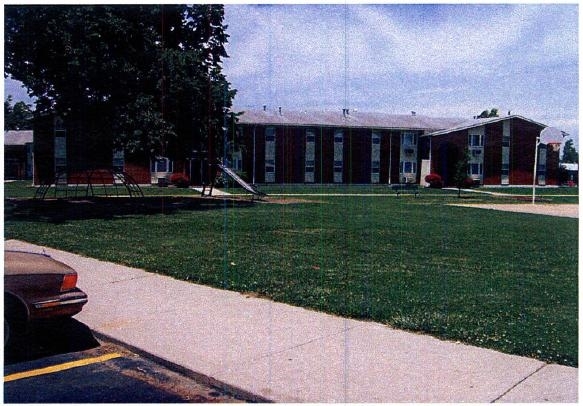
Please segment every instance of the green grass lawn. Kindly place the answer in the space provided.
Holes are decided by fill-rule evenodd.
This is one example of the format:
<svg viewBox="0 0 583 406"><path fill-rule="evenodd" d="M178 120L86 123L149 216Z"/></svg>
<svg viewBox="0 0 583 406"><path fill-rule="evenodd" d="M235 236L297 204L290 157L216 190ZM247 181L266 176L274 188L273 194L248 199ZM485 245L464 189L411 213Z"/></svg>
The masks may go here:
<svg viewBox="0 0 583 406"><path fill-rule="evenodd" d="M75 216L54 221L50 217L18 215L8 207L5 216L5 238L16 238L133 266L195 282L242 292L250 292L278 301L354 318L376 321L400 328L566 365L577 366L578 352L578 220L574 219L483 210L446 205L459 202L456 193L441 191L423 192L419 198L386 196L311 196L309 190L349 193L371 188L287 187L279 193L302 193L306 196L291 196L286 204L262 202L242 204L232 201L220 201L214 206L197 209L183 207L169 212L161 206L157 213L113 214L106 219L93 216ZM472 194L465 201L498 201L502 199ZM24 194L16 190L5 189L6 196Z"/></svg>

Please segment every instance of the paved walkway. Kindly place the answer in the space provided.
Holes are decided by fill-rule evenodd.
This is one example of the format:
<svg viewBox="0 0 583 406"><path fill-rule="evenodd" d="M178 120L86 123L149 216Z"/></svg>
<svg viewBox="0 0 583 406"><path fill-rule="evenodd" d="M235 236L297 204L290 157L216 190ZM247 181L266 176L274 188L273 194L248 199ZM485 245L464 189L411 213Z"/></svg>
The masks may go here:
<svg viewBox="0 0 583 406"><path fill-rule="evenodd" d="M79 286L89 295L89 302L76 318L94 331L188 370L211 383L220 383L242 393L256 395L256 399L280 402L544 402L578 402L578 369L545 363L528 358L514 356L392 329L377 323L345 319L270 301L175 280L168 277L16 241L6 241L5 247L47 253L79 270Z"/></svg>
<svg viewBox="0 0 583 406"><path fill-rule="evenodd" d="M476 208L483 209L504 211L552 216L563 217L578 218L578 204L530 204L500 204L496 203L488 204L477 204L469 203L467 204L450 204L453 206Z"/></svg>

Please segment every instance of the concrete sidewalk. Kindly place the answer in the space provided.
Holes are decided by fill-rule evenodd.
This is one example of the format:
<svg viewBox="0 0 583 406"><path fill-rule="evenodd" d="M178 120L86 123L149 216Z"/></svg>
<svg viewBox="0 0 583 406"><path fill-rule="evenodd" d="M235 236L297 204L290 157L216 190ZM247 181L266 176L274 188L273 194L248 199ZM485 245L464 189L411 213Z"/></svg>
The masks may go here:
<svg viewBox="0 0 583 406"><path fill-rule="evenodd" d="M94 331L188 370L212 383L221 383L244 394L254 394L258 399L279 402L387 402L578 402L578 369L533 360L396 330L377 323L351 320L244 295L179 281L159 275L16 241L6 241L7 248L44 252L75 268L79 274L79 285L89 296L89 302L76 318Z"/></svg>

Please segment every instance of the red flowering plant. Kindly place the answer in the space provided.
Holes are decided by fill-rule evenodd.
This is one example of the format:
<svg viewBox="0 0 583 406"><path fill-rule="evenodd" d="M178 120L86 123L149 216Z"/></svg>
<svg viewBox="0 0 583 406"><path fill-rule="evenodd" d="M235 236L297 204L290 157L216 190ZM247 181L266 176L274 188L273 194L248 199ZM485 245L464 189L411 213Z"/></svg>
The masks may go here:
<svg viewBox="0 0 583 406"><path fill-rule="evenodd" d="M425 180L429 185L430 188L441 188L443 187L443 183L442 179L440 175L435 173L431 173L427 175L426 174Z"/></svg>
<svg viewBox="0 0 583 406"><path fill-rule="evenodd" d="M173 173L170 178L170 183L175 186L181 188L185 188L189 186L189 178L187 175L180 173Z"/></svg>
<svg viewBox="0 0 583 406"><path fill-rule="evenodd" d="M479 182L475 180L471 177L467 177L464 181L463 186L465 188L473 188L477 186L479 186Z"/></svg>

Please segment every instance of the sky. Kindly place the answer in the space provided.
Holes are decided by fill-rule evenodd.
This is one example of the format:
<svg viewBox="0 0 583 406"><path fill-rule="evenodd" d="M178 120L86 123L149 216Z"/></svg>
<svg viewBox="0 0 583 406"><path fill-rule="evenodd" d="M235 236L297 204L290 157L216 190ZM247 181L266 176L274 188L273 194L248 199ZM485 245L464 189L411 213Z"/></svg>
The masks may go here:
<svg viewBox="0 0 583 406"><path fill-rule="evenodd" d="M255 5L232 4L225 6L225 21L230 36L227 51L230 57L224 61L224 72L234 88L238 90L234 105L240 109L262 108L263 104L273 109L340 110L346 107L352 110L404 114L416 113L431 116L471 118L486 109L497 108L501 114L518 114L569 133L578 146L578 105L579 85L578 4L372 4L345 4Z"/></svg>
<svg viewBox="0 0 583 406"><path fill-rule="evenodd" d="M501 114L518 114L569 133L578 147L579 44L578 23L578 4L369 4L339 3L335 4L225 4L225 22L230 36L227 51L230 57L224 60L224 74L238 92L233 103L240 110L263 107L296 110L352 110L398 114L416 113L431 116L471 118L486 109L497 108ZM15 100L27 100L26 91L10 80L5 80L5 95L12 94Z"/></svg>

